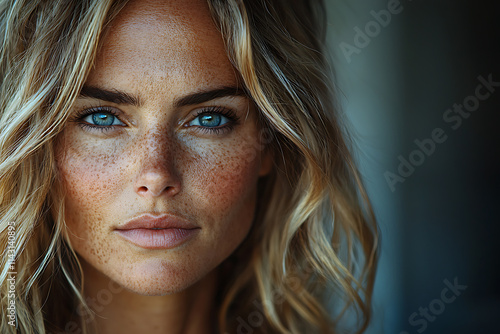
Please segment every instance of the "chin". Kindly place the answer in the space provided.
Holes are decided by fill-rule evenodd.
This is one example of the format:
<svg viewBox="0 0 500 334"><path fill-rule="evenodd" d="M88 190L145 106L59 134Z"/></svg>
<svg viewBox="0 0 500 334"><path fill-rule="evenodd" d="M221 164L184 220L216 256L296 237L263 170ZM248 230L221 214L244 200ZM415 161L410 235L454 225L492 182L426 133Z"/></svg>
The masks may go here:
<svg viewBox="0 0 500 334"><path fill-rule="evenodd" d="M128 267L116 277L110 277L127 290L134 293L147 296L162 296L181 292L195 284L206 275L205 271L198 268L177 267L167 262L153 261L149 263L143 263L132 268Z"/></svg>

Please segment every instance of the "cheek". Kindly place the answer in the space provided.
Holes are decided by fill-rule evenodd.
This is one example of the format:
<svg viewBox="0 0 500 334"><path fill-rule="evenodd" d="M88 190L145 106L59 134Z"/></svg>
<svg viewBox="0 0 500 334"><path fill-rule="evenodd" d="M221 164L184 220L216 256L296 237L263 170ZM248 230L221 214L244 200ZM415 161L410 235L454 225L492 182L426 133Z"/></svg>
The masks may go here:
<svg viewBox="0 0 500 334"><path fill-rule="evenodd" d="M64 190L65 211L66 225L69 231L68 237L75 250L81 254L90 254L100 262L104 263L107 256L101 254L104 248L100 246L106 241L101 239L106 234L108 226L106 223L109 218L107 214L113 214L108 210L104 210L120 192L121 182L120 177L123 171L118 165L118 160L112 150L110 154L105 154L101 150L97 151L91 143L87 145L76 141L63 141L65 145L56 145L56 164L59 175L59 181ZM108 253L113 251L108 249Z"/></svg>
<svg viewBox="0 0 500 334"><path fill-rule="evenodd" d="M254 161L247 161L245 156L237 152L222 149L217 152L212 152L207 156L203 157L199 163L195 164L192 175L194 177L189 181L193 186L194 192L198 194L198 197L208 204L224 207L229 207L250 192L256 180L255 165Z"/></svg>
<svg viewBox="0 0 500 334"><path fill-rule="evenodd" d="M107 202L115 194L119 192L121 182L120 177L123 173L123 168L120 167L118 157L119 153L114 150L106 153L106 148L101 146L97 149L91 144L87 145L74 143L70 143L64 147L59 148L61 158L56 161L58 171L68 199L72 202L78 203L86 209L91 210L95 210L97 204L101 205Z"/></svg>
<svg viewBox="0 0 500 334"><path fill-rule="evenodd" d="M219 146L213 146L208 149L198 148L197 158L190 161L190 175L183 180L191 195L191 204L197 206L198 217L204 217L215 237L231 235L235 241L242 238L248 232L254 215L258 175L260 160L257 149L247 140L236 140Z"/></svg>

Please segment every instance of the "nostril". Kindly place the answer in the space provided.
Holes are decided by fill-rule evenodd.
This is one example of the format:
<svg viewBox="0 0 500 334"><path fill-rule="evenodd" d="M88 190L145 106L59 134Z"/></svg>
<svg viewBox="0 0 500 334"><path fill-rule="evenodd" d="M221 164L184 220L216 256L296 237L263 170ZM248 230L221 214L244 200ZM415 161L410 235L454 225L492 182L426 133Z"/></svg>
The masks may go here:
<svg viewBox="0 0 500 334"><path fill-rule="evenodd" d="M144 186L140 187L137 189L137 192L142 193L146 193L148 192L148 188Z"/></svg>
<svg viewBox="0 0 500 334"><path fill-rule="evenodd" d="M157 197L165 194L169 196L173 196L180 192L180 184L175 183L177 184L172 184L165 186L156 185L152 185L148 187L147 185L139 186L136 190L137 193L142 196L148 196Z"/></svg>
<svg viewBox="0 0 500 334"><path fill-rule="evenodd" d="M166 161L167 163L160 168L158 166L154 166L150 163L145 162L138 173L137 178L134 183L134 186L136 193L142 196L151 196L155 197L163 195L173 196L180 191L181 183L180 177L172 163L172 161Z"/></svg>

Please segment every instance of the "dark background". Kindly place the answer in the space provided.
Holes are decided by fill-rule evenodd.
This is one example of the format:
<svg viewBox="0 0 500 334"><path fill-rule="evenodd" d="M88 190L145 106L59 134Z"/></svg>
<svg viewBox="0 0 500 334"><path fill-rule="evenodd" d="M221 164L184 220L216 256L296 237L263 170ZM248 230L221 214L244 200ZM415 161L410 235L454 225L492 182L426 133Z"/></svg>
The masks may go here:
<svg viewBox="0 0 500 334"><path fill-rule="evenodd" d="M337 74L341 102L354 130L354 136L359 147L357 157L378 218L382 235L382 253L375 291L374 320L368 334L443 333L500 333L500 262L498 258L500 254L500 195L500 87L454 129L442 119L446 111L475 93L481 76L500 83L500 5L493 1L433 0L401 0L402 12L391 15L391 21L370 39L369 44L347 58L343 52L341 42L354 46L355 26L364 31L367 23L375 20L370 11L386 10L390 1L346 0L326 0L328 8L329 36L332 62ZM406 159L418 148L414 141L428 139L435 128L441 128L447 137L444 142L435 144L435 150L402 182L390 187L385 176L386 172L398 173L399 157ZM467 286L453 302L443 303L441 295L446 286L445 279L452 284L456 278L459 285ZM430 306L429 319L418 313ZM411 315L419 323L409 323ZM445 297L451 298L454 294L446 292Z"/></svg>

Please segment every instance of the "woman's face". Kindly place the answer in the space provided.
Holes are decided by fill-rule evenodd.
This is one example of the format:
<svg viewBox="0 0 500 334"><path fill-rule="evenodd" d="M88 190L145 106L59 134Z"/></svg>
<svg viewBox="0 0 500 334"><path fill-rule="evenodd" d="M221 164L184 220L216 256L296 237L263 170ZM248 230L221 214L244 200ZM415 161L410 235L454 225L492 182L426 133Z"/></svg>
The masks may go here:
<svg viewBox="0 0 500 334"><path fill-rule="evenodd" d="M137 293L159 295L181 291L205 276L232 253L249 232L255 211L257 179L270 171L270 156L261 154L256 110L239 88L238 77L228 58L220 35L213 23L206 2L201 0L155 1L140 0L129 3L114 21L104 39L95 64L76 103L70 120L57 140L56 149L57 165L65 192L66 221L71 244L82 259L99 272Z"/></svg>

